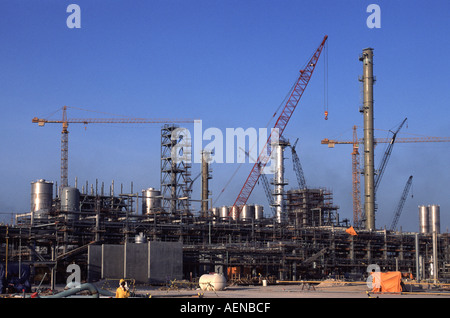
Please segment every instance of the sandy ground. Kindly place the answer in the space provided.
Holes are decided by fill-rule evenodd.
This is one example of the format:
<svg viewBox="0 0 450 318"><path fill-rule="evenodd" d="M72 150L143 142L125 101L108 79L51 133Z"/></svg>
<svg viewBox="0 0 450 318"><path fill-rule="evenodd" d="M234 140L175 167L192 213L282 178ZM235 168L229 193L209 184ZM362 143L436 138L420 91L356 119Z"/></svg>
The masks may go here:
<svg viewBox="0 0 450 318"><path fill-rule="evenodd" d="M372 293L366 284L322 284L313 286L309 285L296 284L259 286L230 286L220 291L203 291L199 289L181 289L147 288L136 287L135 291L137 296L144 296L154 298L210 298L214 299L223 298L243 299L294 298L437 298L450 298L450 291L442 291L434 289L429 290L420 288L411 288L407 287L409 291L405 291L399 294L383 293Z"/></svg>
<svg viewBox="0 0 450 318"><path fill-rule="evenodd" d="M227 286L224 290L214 291L211 290L203 291L196 285L175 284L170 287L164 286L131 285L132 298L173 299L240 299L244 300L255 299L292 299L296 298L315 299L319 298L338 299L400 298L437 298L446 299L450 298L450 290L438 289L437 286L417 285L406 285L405 290L400 293L372 293L370 288L364 282L356 283L351 283L336 281L325 281L319 284L285 283L284 284L254 285L245 286L241 285ZM119 284L117 280L106 281L94 283L94 284L100 292L100 298L115 298L115 290ZM64 286L60 286L55 289L60 292L64 290ZM83 294L78 294L71 297L83 296ZM90 294L84 293L84 298Z"/></svg>

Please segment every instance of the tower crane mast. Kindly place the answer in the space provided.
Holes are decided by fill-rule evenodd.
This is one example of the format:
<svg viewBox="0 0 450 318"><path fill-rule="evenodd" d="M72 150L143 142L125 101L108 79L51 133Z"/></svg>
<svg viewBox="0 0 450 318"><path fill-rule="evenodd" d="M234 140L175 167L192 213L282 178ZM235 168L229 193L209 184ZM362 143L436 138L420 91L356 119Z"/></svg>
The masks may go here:
<svg viewBox="0 0 450 318"><path fill-rule="evenodd" d="M270 158L271 152L271 143L276 134L281 137L302 95L310 80L328 36L326 35L317 49L303 70L300 70L300 74L290 94L289 98L275 124L268 139L250 173L236 199L233 208L240 214L240 207L246 203L254 188L261 174L261 169L264 169Z"/></svg>

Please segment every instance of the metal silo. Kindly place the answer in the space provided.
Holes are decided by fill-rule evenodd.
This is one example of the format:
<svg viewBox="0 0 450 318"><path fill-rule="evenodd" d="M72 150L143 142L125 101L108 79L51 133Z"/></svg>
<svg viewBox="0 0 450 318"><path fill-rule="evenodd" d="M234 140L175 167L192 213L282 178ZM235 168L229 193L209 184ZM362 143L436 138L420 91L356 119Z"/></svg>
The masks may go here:
<svg viewBox="0 0 450 318"><path fill-rule="evenodd" d="M242 209L239 218L244 221L249 221L253 219L254 219L255 211L255 206L253 205L247 205L247 204L242 207Z"/></svg>
<svg viewBox="0 0 450 318"><path fill-rule="evenodd" d="M53 182L47 181L43 179L39 180L31 183L31 204L30 211L33 218L39 219L47 217L50 210L52 206L53 198Z"/></svg>
<svg viewBox="0 0 450 318"><path fill-rule="evenodd" d="M429 215L429 210L427 206L423 205L422 205L418 207L419 209L419 223L420 233L422 234L426 234L430 232Z"/></svg>
<svg viewBox="0 0 450 318"><path fill-rule="evenodd" d="M161 209L161 191L153 188L149 188L147 189L142 191L143 200L142 203L142 214L151 214L156 212L156 211Z"/></svg>
<svg viewBox="0 0 450 318"><path fill-rule="evenodd" d="M230 206L229 209L229 213L231 217L232 220L237 220L238 218L238 213L239 211L237 206Z"/></svg>
<svg viewBox="0 0 450 318"><path fill-rule="evenodd" d="M220 209L220 218L223 219L227 219L228 217L228 215L229 211L227 206L222 206Z"/></svg>
<svg viewBox="0 0 450 318"><path fill-rule="evenodd" d="M217 207L213 207L212 210L212 216L216 219L218 219L220 216L220 209Z"/></svg>
<svg viewBox="0 0 450 318"><path fill-rule="evenodd" d="M70 220L74 220L79 218L79 216L77 212L80 212L80 192L77 188L69 187L64 187L61 191L60 199L61 201L61 206L60 208L62 212L66 212L67 214L67 219Z"/></svg>
<svg viewBox="0 0 450 318"><path fill-rule="evenodd" d="M263 215L264 211L264 207L261 205L255 205L255 218L256 220L263 219L264 217Z"/></svg>
<svg viewBox="0 0 450 318"><path fill-rule="evenodd" d="M436 232L438 235L440 232L440 206L438 205L431 205L427 208L429 208L429 215L430 219L429 221L430 231L431 233Z"/></svg>

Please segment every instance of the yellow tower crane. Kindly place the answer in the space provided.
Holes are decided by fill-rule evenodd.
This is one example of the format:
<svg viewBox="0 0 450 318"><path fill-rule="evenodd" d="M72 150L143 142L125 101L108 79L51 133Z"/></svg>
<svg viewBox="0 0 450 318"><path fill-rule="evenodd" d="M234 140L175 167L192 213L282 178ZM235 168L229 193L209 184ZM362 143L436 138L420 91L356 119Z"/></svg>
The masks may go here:
<svg viewBox="0 0 450 318"><path fill-rule="evenodd" d="M116 118L72 118L68 119L67 114L67 109L76 107L64 106L62 109L62 120L55 120L43 119L36 117L32 118L32 123L37 123L41 127L49 123L53 123L62 124L61 141L61 181L60 188L69 186L68 185L68 128L69 124L76 123L86 124L95 123L132 123L136 124L149 123L193 123L194 119L177 119L161 118L157 119L137 118L130 117Z"/></svg>
<svg viewBox="0 0 450 318"><path fill-rule="evenodd" d="M330 148L334 148L338 144L349 144L353 145L352 152L352 188L353 210L353 224L360 227L362 219L362 210L360 197L360 173L359 144L365 142L361 139L358 139L357 134L357 126L353 126L353 137L352 141L345 141L331 140L326 138L321 141L321 144L326 144ZM395 143L408 143L431 142L450 142L450 137L434 137L426 136L422 137L395 138ZM383 143L392 143L392 138L374 138L374 144Z"/></svg>

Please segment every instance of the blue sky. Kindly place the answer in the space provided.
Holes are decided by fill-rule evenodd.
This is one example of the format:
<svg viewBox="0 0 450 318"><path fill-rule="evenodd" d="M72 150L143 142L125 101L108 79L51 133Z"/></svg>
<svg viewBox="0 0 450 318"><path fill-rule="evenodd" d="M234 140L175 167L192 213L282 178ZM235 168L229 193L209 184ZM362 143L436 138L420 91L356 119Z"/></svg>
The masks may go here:
<svg viewBox="0 0 450 318"><path fill-rule="evenodd" d="M406 116L408 120L399 137L414 135L450 137L449 116L450 84L448 54L450 47L450 3L446 1L321 0L317 1L283 0L233 0L95 1L73 0L18 1L4 0L0 2L0 95L2 144L0 162L0 210L2 219L9 223L12 213L28 212L30 207L30 182L42 178L60 183L60 124L48 124L43 128L31 123L33 116L59 119L64 105L100 112L146 118L197 118L202 120L203 128L264 128L296 79L300 70L320 43L324 35L328 35L328 83L329 119L324 121L324 60L322 56L305 92L284 133L292 141L299 137L298 151L308 185L314 187L326 187L333 191L341 219L352 219L351 178L351 145L339 145L332 150L319 143L323 138L351 140L353 124L359 126L358 134L362 137L362 117L359 112L361 63L357 58L365 47L374 47L375 101L375 137L388 137L388 129L395 129ZM100 182L120 184L129 192L132 181L135 192L148 187L159 188L160 124L94 124L86 126L72 123L69 127L69 182L72 186L77 176L79 184ZM399 223L405 231L418 231L418 204L441 204L441 230L446 231L450 223L449 168L450 143L396 144L378 192L376 227L388 227L408 177L414 175L412 194L408 197ZM217 206L233 204L252 167L248 164L213 164L212 197ZM373 2L381 7L381 29L371 29L366 26L367 6ZM66 26L67 5L77 3L81 9L81 29L71 29ZM248 203L267 203L261 184L257 185ZM69 109L69 117L111 117L103 114ZM295 186L295 176L288 151L286 173L290 182L288 189ZM376 167L384 152L384 145L379 145L375 152ZM193 199L199 199L200 182L194 186ZM194 177L201 169L195 163L191 171ZM234 179L229 177L240 167Z"/></svg>

